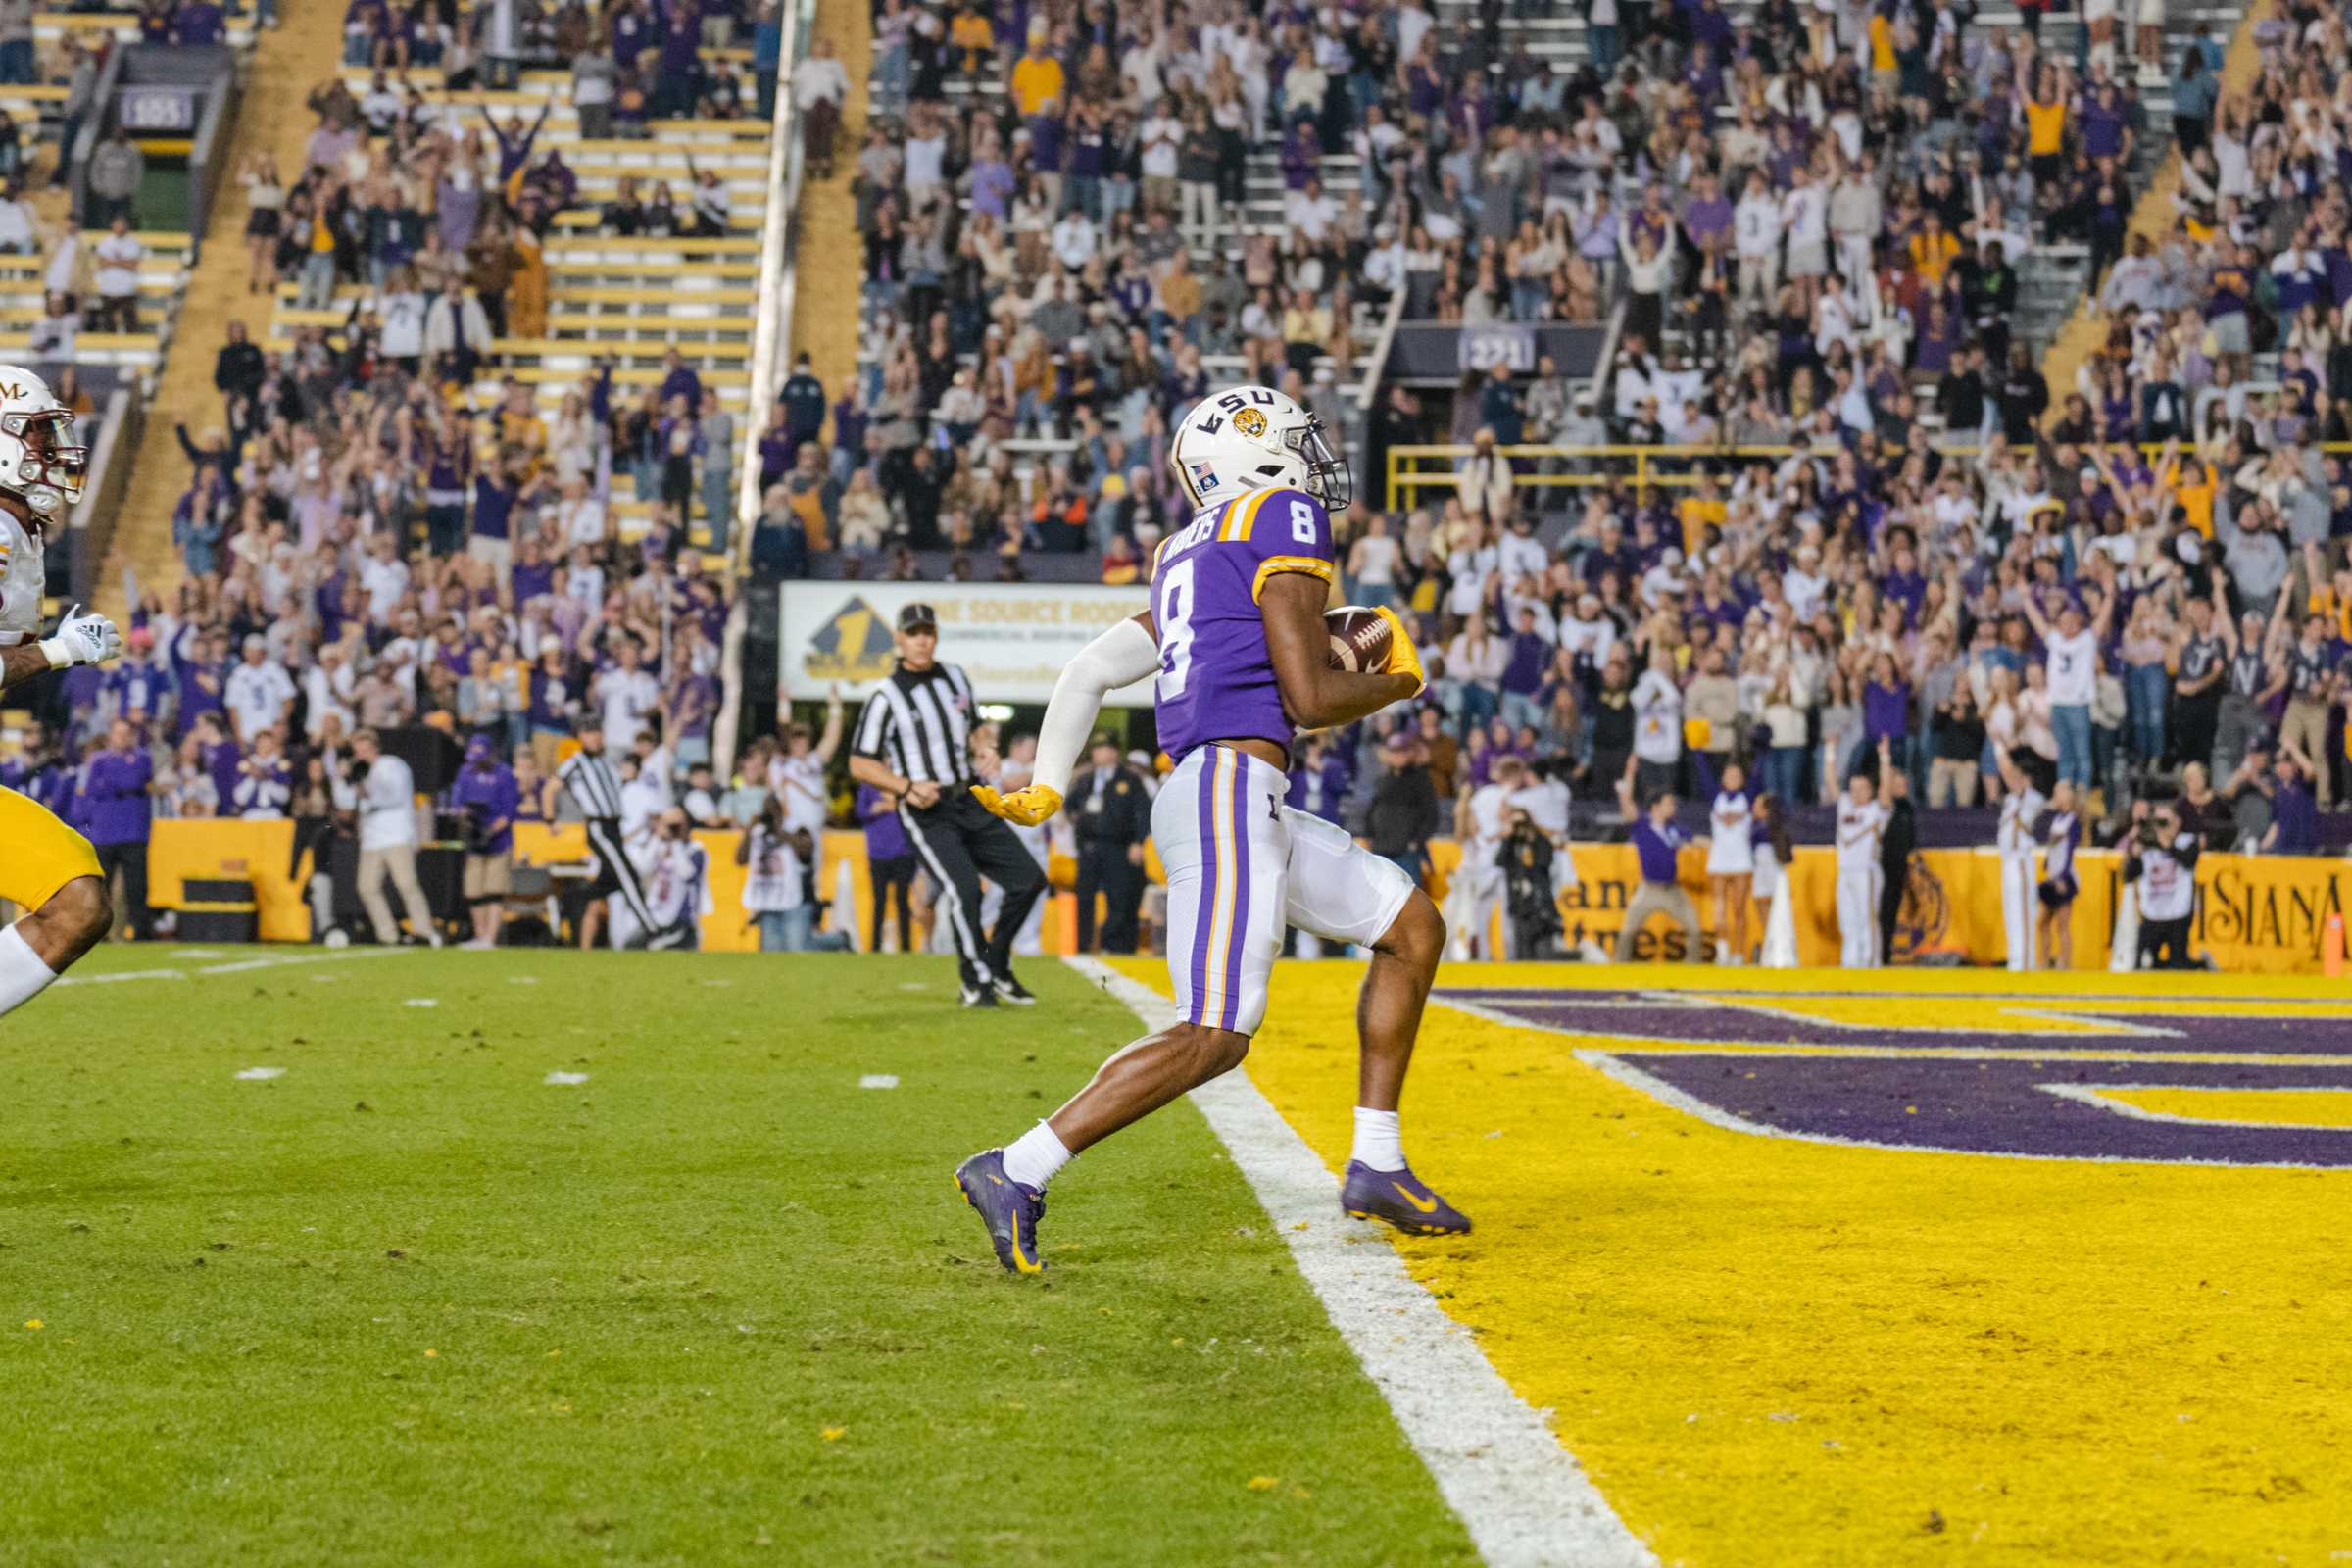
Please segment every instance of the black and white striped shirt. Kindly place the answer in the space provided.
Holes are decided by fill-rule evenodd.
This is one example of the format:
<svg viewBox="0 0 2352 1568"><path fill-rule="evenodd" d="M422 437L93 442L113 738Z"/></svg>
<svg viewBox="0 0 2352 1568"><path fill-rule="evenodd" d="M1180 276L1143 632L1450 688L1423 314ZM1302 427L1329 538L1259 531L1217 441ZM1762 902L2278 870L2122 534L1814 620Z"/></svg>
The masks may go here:
<svg viewBox="0 0 2352 1568"><path fill-rule="evenodd" d="M878 686L865 702L856 732L853 754L879 760L908 782L930 781L948 787L975 782L967 749L974 706L971 684L959 666L936 663L919 673L900 668Z"/></svg>
<svg viewBox="0 0 2352 1568"><path fill-rule="evenodd" d="M621 784L607 755L577 751L561 765L557 775L582 815L591 820L619 818L622 814Z"/></svg>

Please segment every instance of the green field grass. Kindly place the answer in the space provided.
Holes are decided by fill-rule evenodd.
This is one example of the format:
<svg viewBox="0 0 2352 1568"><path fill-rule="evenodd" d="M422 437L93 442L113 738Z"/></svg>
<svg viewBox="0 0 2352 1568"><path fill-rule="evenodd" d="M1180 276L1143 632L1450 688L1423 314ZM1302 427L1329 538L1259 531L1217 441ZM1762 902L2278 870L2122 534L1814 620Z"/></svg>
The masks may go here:
<svg viewBox="0 0 2352 1568"><path fill-rule="evenodd" d="M949 1179L955 1161L1044 1113L1134 1027L1131 1015L1056 965L1028 966L1044 1006L977 1015L958 1010L947 960L544 953L355 955L326 962L296 950L183 950L165 945L96 954L75 977L172 967L184 975L58 988L0 1024L0 1564L797 1563L1444 1563L1471 1560L1469 1544L1198 1114L1180 1105L1090 1155L1055 1186L1044 1281L1004 1277ZM304 960L223 974L204 970L255 956Z"/></svg>

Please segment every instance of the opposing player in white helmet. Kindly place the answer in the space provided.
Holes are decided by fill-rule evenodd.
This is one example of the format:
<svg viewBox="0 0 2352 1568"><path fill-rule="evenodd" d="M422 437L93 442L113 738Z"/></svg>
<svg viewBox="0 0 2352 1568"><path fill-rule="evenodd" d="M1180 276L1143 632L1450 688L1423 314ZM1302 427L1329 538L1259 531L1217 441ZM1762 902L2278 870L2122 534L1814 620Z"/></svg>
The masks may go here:
<svg viewBox="0 0 2352 1568"><path fill-rule="evenodd" d="M108 617L73 609L49 638L38 639L45 587L44 545L66 523L70 508L83 490L87 450L73 443L74 416L39 376L20 368L0 366L0 692L49 670L109 662L122 653L122 637ZM37 994L105 936L111 923L111 903L96 853L86 839L30 797L0 787L0 897L31 912L0 932L0 1013L8 1012Z"/></svg>

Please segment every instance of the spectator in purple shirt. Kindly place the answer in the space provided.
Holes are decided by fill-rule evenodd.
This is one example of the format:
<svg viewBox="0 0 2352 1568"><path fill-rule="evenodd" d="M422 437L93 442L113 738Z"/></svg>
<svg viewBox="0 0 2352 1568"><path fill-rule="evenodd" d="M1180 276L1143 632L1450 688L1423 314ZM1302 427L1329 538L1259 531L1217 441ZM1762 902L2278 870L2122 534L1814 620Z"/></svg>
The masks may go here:
<svg viewBox="0 0 2352 1568"><path fill-rule="evenodd" d="M2125 112L2118 102L2115 84L2103 81L2081 110L2078 117L2084 151L2094 160L2109 159L2124 160L2127 155L2129 132Z"/></svg>
<svg viewBox="0 0 2352 1568"><path fill-rule="evenodd" d="M683 397L689 410L700 408L703 389L699 374L687 365L678 349L670 348L664 358L664 377L660 387L660 402L666 407L673 398Z"/></svg>
<svg viewBox="0 0 2352 1568"><path fill-rule="evenodd" d="M128 930L135 941L149 936L151 922L147 900L147 860L151 822L150 795L154 779L154 762L132 725L119 718L110 726L108 749L92 757L84 765L77 792L76 817L96 850L102 870L110 884L118 870L122 874Z"/></svg>
<svg viewBox="0 0 2352 1568"><path fill-rule="evenodd" d="M1003 221L1007 216L1007 204L1017 184L1012 167L1003 156L992 135L968 171L970 206L974 213L987 215Z"/></svg>
<svg viewBox="0 0 2352 1568"><path fill-rule="evenodd" d="M1286 804L1294 808L1335 824L1341 823L1341 805L1349 784L1346 762L1321 734L1308 737L1298 762L1290 770Z"/></svg>
<svg viewBox="0 0 2352 1568"><path fill-rule="evenodd" d="M478 951L496 947L504 916L505 900L512 886L513 826L521 800L514 771L500 760L488 738L477 734L468 744L465 765L448 791L447 805L466 819L466 852L463 873L465 898L469 909L474 935L467 947Z"/></svg>
<svg viewBox="0 0 2352 1568"><path fill-rule="evenodd" d="M193 725L193 732L198 744L198 762L212 778L220 801L224 807L233 800L235 786L241 770L242 752L229 732L224 710L217 710L200 715Z"/></svg>
<svg viewBox="0 0 2352 1568"><path fill-rule="evenodd" d="M870 785L859 785L855 809L865 835L872 898L868 952L882 952L886 909L896 901L899 953L912 952L910 897L918 862L896 811L896 801Z"/></svg>
<svg viewBox="0 0 2352 1568"><path fill-rule="evenodd" d="M1862 770L1867 753L1880 751L1882 741L1890 745L1894 767L1907 766L1911 690L1898 672L1892 656L1882 652L1873 662L1872 672L1863 692L1863 739L1848 764L1848 773Z"/></svg>
<svg viewBox="0 0 2352 1568"><path fill-rule="evenodd" d="M183 47L218 45L224 39L224 15L220 7L210 0L184 0L171 18L171 43Z"/></svg>
<svg viewBox="0 0 2352 1568"><path fill-rule="evenodd" d="M1690 840L1673 819L1678 801L1671 790L1656 796L1636 821L1631 834L1640 868L1641 886L1629 902L1614 955L1619 963L1633 961L1638 934L1652 915L1664 912L1680 926L1685 945L1679 954L1670 946L1665 956L1693 961L1699 956L1700 929L1696 906L1679 882L1678 853ZM1620 802L1628 815L1637 815L1633 795L1633 773L1629 770L1618 782Z"/></svg>
<svg viewBox="0 0 2352 1568"><path fill-rule="evenodd" d="M1539 696L1554 646L1537 631L1535 609L1523 606L1517 611L1516 621L1500 681L1500 716L1513 730L1523 725L1541 726L1544 711Z"/></svg>

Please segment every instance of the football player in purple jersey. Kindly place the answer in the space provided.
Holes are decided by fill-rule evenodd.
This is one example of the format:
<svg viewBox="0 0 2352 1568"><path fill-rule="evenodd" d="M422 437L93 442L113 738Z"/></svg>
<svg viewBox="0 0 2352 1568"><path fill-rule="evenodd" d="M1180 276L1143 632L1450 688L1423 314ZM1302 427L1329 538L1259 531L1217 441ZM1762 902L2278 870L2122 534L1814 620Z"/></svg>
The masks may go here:
<svg viewBox="0 0 2352 1568"><path fill-rule="evenodd" d="M1386 667L1358 674L1330 667L1324 612L1335 565L1330 517L1350 500L1348 465L1330 451L1315 416L1278 390L1243 385L1209 396L1184 417L1170 459L1197 510L1192 521L1163 539L1152 562L1151 609L1100 636L1060 675L1041 730L1031 784L1008 795L977 786L982 805L1015 823L1042 822L1055 811L1105 693L1153 674L1160 743L1177 763L1153 804L1152 832L1167 872L1168 956L1180 1022L1126 1046L1055 1113L1005 1147L973 1155L956 1173L1006 1270L1037 1272L1046 1183L1078 1152L1240 1063L1265 1011L1269 974L1287 924L1373 952L1357 1013L1361 1054L1353 1151L1341 1193L1343 1209L1415 1234L1465 1233L1470 1222L1413 1175L1402 1154L1396 1107L1445 933L1437 908L1402 870L1358 847L1343 829L1284 806L1290 754L1300 731L1342 726L1421 692L1424 676L1409 633L1394 613Z"/></svg>

